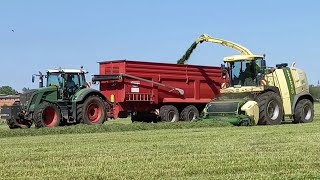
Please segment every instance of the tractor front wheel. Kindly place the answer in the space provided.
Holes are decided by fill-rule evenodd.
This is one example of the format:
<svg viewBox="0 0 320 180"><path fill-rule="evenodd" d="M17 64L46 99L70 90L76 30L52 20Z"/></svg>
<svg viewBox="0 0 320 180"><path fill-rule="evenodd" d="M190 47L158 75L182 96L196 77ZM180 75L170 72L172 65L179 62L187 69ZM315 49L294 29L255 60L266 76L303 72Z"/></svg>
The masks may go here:
<svg viewBox="0 0 320 180"><path fill-rule="evenodd" d="M86 98L83 104L78 104L77 109L77 116L78 122L90 125L103 124L107 117L106 116L106 107L105 103L100 97L96 96L88 96L90 97Z"/></svg>
<svg viewBox="0 0 320 180"><path fill-rule="evenodd" d="M61 121L61 113L59 107L52 103L44 102L40 104L38 109L35 111L34 116L34 120L35 126L36 128L47 127L58 127Z"/></svg>

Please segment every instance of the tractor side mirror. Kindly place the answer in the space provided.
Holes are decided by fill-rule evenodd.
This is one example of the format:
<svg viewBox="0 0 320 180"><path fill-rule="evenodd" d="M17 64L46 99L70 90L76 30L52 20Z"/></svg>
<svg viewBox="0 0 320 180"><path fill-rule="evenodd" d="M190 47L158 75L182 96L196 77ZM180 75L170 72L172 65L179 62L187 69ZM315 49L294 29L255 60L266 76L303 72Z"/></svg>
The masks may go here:
<svg viewBox="0 0 320 180"><path fill-rule="evenodd" d="M226 68L224 64L221 64L221 70L225 70Z"/></svg>
<svg viewBox="0 0 320 180"><path fill-rule="evenodd" d="M222 79L226 79L227 77L226 78L227 72L227 70L224 64L221 64L222 78Z"/></svg>
<svg viewBox="0 0 320 180"><path fill-rule="evenodd" d="M34 83L35 79L35 75L32 75L32 83Z"/></svg>

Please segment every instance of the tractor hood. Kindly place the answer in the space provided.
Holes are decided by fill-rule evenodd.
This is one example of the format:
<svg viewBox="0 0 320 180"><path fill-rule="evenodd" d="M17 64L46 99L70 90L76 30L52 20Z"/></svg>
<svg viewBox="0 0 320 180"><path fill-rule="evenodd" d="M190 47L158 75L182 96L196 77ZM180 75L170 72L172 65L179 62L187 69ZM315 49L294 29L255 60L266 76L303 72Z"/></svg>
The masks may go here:
<svg viewBox="0 0 320 180"><path fill-rule="evenodd" d="M40 103L41 100L44 100L50 102L56 102L58 98L58 87L54 86L48 86L50 87L45 87L37 89L32 91L32 93L26 93L25 103L22 105L29 109L29 111L33 111L33 108L34 110L36 104Z"/></svg>
<svg viewBox="0 0 320 180"><path fill-rule="evenodd" d="M26 91L20 95L20 103L24 106L28 103L33 94L38 90L36 89L32 89L27 91Z"/></svg>

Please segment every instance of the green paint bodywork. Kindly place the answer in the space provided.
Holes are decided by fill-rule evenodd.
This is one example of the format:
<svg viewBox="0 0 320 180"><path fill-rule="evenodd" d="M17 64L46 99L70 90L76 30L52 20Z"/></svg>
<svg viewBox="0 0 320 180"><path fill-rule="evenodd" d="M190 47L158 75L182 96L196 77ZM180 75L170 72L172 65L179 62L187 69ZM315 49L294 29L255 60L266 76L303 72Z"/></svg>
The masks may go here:
<svg viewBox="0 0 320 180"><path fill-rule="evenodd" d="M71 104L74 113L73 116L75 117L76 115L75 110L78 102L79 102L83 101L86 96L90 94L91 95L93 94L98 95L103 98L103 95L98 91L94 89L89 88L85 88L78 90L75 94L70 97L70 99L63 99L59 93L60 92L57 86L50 86L48 87L41 88L34 92L30 99L27 103L25 107L28 112L31 113L38 109L40 104L45 101L48 102L57 104L58 103L62 103Z"/></svg>
<svg viewBox="0 0 320 180"><path fill-rule="evenodd" d="M29 101L28 101L26 106L28 111L30 112L34 112L34 110L38 108L38 107L41 103L41 102L45 101L55 103L58 101L58 88L55 86L48 86L50 87L46 87L38 89L36 92L34 92Z"/></svg>
<svg viewBox="0 0 320 180"><path fill-rule="evenodd" d="M296 89L293 78L291 71L291 69L289 68L283 68L284 75L287 82L288 87L290 95L291 104L293 103L295 95L296 95Z"/></svg>
<svg viewBox="0 0 320 180"><path fill-rule="evenodd" d="M225 98L230 98L230 96L225 96L220 99L216 99L209 103L207 105L204 110L204 116L202 120L205 121L219 121L228 122L234 125L240 125L243 121L248 120L250 123L253 122L248 116L246 116L244 112L242 112L240 108L246 103L248 99L247 98L239 99L222 99ZM214 106L214 108L210 107Z"/></svg>
<svg viewBox="0 0 320 180"><path fill-rule="evenodd" d="M72 102L79 102L83 100L87 95L91 93L95 93L101 95L100 91L93 89L89 88L85 88L83 89L82 89L78 91L74 94L72 98Z"/></svg>

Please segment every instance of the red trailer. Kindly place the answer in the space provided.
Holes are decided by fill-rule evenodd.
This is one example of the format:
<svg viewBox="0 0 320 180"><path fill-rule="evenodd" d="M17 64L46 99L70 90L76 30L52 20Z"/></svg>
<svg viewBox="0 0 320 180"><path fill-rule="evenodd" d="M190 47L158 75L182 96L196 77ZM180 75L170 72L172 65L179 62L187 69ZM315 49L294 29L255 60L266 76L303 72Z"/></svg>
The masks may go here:
<svg viewBox="0 0 320 180"><path fill-rule="evenodd" d="M207 103L211 101L219 92L222 81L221 71L220 67L189 65L182 65L163 63L147 62L122 60L100 62L100 75L93 76L93 82L100 81L100 90L111 103L113 111L109 113L109 117L114 118L125 118L131 113L132 120L147 121L158 119L165 121L177 121L180 119L188 121L196 118L203 109Z"/></svg>

